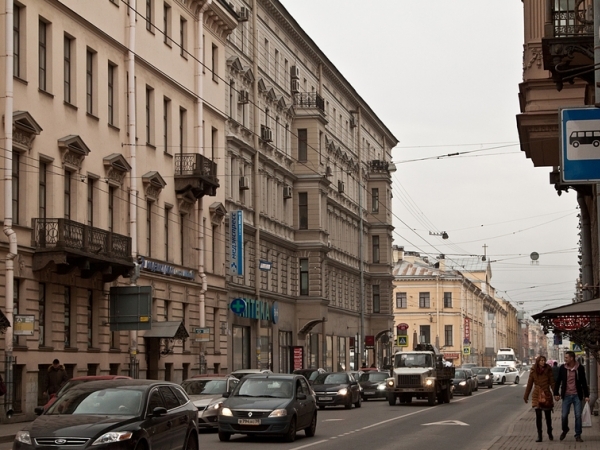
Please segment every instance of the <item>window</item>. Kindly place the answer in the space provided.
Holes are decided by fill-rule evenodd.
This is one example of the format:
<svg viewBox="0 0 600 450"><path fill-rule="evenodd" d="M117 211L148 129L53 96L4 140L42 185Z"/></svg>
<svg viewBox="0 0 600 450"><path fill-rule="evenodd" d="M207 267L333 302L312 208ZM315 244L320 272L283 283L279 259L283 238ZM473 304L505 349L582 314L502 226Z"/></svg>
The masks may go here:
<svg viewBox="0 0 600 450"><path fill-rule="evenodd" d="M380 261L380 251L379 240L379 236L372 236L372 259L373 263L379 263Z"/></svg>
<svg viewBox="0 0 600 450"><path fill-rule="evenodd" d="M95 107L94 102L94 62L95 53L89 49L86 53L86 112L93 116Z"/></svg>
<svg viewBox="0 0 600 450"><path fill-rule="evenodd" d="M170 241L169 224L170 216L173 208L165 206L164 219L164 241L165 247L164 254L164 258L167 262L169 259L169 251Z"/></svg>
<svg viewBox="0 0 600 450"><path fill-rule="evenodd" d="M38 192L39 210L38 217L44 220L47 216L47 181L47 163L40 161L39 172L39 183Z"/></svg>
<svg viewBox="0 0 600 450"><path fill-rule="evenodd" d="M444 292L444 308L452 308L452 292Z"/></svg>
<svg viewBox="0 0 600 450"><path fill-rule="evenodd" d="M299 229L308 229L308 198L307 193L298 193L298 202L299 224Z"/></svg>
<svg viewBox="0 0 600 450"><path fill-rule="evenodd" d="M88 348L93 348L93 340L94 318L94 299L92 290L87 290L87 327L88 325L87 334L87 340Z"/></svg>
<svg viewBox="0 0 600 450"><path fill-rule="evenodd" d="M14 279L13 302L13 314L18 316L19 312L19 307L20 299L19 301L20 293L20 280L16 278ZM18 341L19 337L17 334L13 334L13 344L18 344Z"/></svg>
<svg viewBox="0 0 600 450"><path fill-rule="evenodd" d="M41 347L45 346L46 342L45 336L46 324L46 285L43 283L39 283L39 304L38 308L39 312L39 346Z"/></svg>
<svg viewBox="0 0 600 450"><path fill-rule="evenodd" d="M180 17L180 48L181 56L187 59L187 53L186 49L187 39L187 21L182 17Z"/></svg>
<svg viewBox="0 0 600 450"><path fill-rule="evenodd" d="M146 21L146 29L149 31L153 32L152 27L152 18L153 0L146 0L146 11L145 15Z"/></svg>
<svg viewBox="0 0 600 450"><path fill-rule="evenodd" d="M64 285L64 310L63 314L64 330L64 347L67 348L71 347L71 294L70 287Z"/></svg>
<svg viewBox="0 0 600 450"><path fill-rule="evenodd" d="M22 8L17 5L14 5L13 16L13 65L13 76L17 77L21 76L21 33L21 16Z"/></svg>
<svg viewBox="0 0 600 450"><path fill-rule="evenodd" d="M372 191L372 212L374 213L378 213L379 211L379 189L377 188L373 188Z"/></svg>
<svg viewBox="0 0 600 450"><path fill-rule="evenodd" d="M147 212L146 219L147 245L147 252L148 258L152 256L151 249L152 251L152 208L153 202L147 200Z"/></svg>
<svg viewBox="0 0 600 450"><path fill-rule="evenodd" d="M108 229L111 234L114 230L114 207L115 191L115 187L109 186L108 191Z"/></svg>
<svg viewBox="0 0 600 450"><path fill-rule="evenodd" d="M153 116L153 88L149 86L146 86L145 99L145 110L146 132L146 143L151 146L153 142L153 130L152 126Z"/></svg>
<svg viewBox="0 0 600 450"><path fill-rule="evenodd" d="M297 134L298 132L298 162L307 162L307 129L298 129Z"/></svg>
<svg viewBox="0 0 600 450"><path fill-rule="evenodd" d="M419 295L419 308L430 308L430 293L428 292L420 292Z"/></svg>
<svg viewBox="0 0 600 450"><path fill-rule="evenodd" d="M72 86L71 57L72 50L73 39L65 35L64 40L64 101L69 104L73 102L71 100Z"/></svg>
<svg viewBox="0 0 600 450"><path fill-rule="evenodd" d="M216 128L211 128L211 154L210 156L212 161L214 161L218 150L218 129Z"/></svg>
<svg viewBox="0 0 600 450"><path fill-rule="evenodd" d="M165 97L163 99L163 138L164 152L169 154L169 126L170 108L171 102L169 98Z"/></svg>
<svg viewBox="0 0 600 450"><path fill-rule="evenodd" d="M179 150L180 154L184 153L185 138L186 126L186 110L182 108L180 108L179 113Z"/></svg>
<svg viewBox="0 0 600 450"><path fill-rule="evenodd" d="M43 91L47 91L47 29L48 27L45 21L40 20L39 23L39 83L39 89Z"/></svg>
<svg viewBox="0 0 600 450"><path fill-rule="evenodd" d="M178 217L180 217L179 227L180 247L180 264L184 266L185 260L185 227L185 223L184 218L185 220L185 215L182 214Z"/></svg>
<svg viewBox="0 0 600 450"><path fill-rule="evenodd" d="M405 292L397 292L396 295L396 308L402 309L406 309L407 307L407 293Z"/></svg>
<svg viewBox="0 0 600 450"><path fill-rule="evenodd" d="M12 218L14 223L19 224L20 202L20 153L13 151L12 154Z"/></svg>
<svg viewBox="0 0 600 450"><path fill-rule="evenodd" d="M444 346L446 347L453 346L453 326L451 325L445 325L444 328Z"/></svg>
<svg viewBox="0 0 600 450"><path fill-rule="evenodd" d="M304 258L299 260L300 266L300 295L309 295L309 274L308 270L309 268L308 263L308 259Z"/></svg>
<svg viewBox="0 0 600 450"><path fill-rule="evenodd" d="M419 328L419 333L420 331L419 338L419 342L422 343L431 343L431 337L430 326L428 325L420 325Z"/></svg>
<svg viewBox="0 0 600 450"><path fill-rule="evenodd" d="M212 47L211 59L212 65L212 77L213 81L218 82L218 48L217 46L213 44Z"/></svg>
<svg viewBox="0 0 600 450"><path fill-rule="evenodd" d="M164 39L164 43L171 47L171 29L170 25L171 17L171 7L168 3L164 3L163 10L163 23Z"/></svg>
<svg viewBox="0 0 600 450"><path fill-rule="evenodd" d="M92 227L94 226L94 194L95 180L88 177L87 202L87 224Z"/></svg>
<svg viewBox="0 0 600 450"><path fill-rule="evenodd" d="M64 176L64 219L70 219L71 213L71 174L69 171L65 171Z"/></svg>
<svg viewBox="0 0 600 450"><path fill-rule="evenodd" d="M381 311L380 298L380 286L378 285L372 285L373 307L373 313L380 313Z"/></svg>
<svg viewBox="0 0 600 450"><path fill-rule="evenodd" d="M115 78L116 66L109 62L108 67L107 79L108 87L108 116L107 120L110 125L115 125L115 106L114 102L115 98L114 96L115 92Z"/></svg>

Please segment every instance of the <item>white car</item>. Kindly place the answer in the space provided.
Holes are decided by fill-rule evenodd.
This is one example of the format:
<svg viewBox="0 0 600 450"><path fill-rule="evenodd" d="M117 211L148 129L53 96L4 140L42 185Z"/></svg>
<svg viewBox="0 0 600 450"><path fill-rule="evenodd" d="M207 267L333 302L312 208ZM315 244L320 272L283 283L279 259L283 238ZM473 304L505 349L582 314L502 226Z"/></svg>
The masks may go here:
<svg viewBox="0 0 600 450"><path fill-rule="evenodd" d="M274 373L270 370L266 369L240 369L235 371L234 371L229 375L232 375L237 378L241 380L244 376L248 375L259 374L270 374Z"/></svg>
<svg viewBox="0 0 600 450"><path fill-rule="evenodd" d="M504 384L508 382L511 382L515 384L519 384L519 372L516 368L512 367L495 367L491 369L494 379L494 383L500 384Z"/></svg>
<svg viewBox="0 0 600 450"><path fill-rule="evenodd" d="M218 417L222 403L225 399L225 393L230 393L240 382L238 378L229 375L225 376L213 375L198 375L194 377L186 380L180 383L198 410L198 428L218 428Z"/></svg>

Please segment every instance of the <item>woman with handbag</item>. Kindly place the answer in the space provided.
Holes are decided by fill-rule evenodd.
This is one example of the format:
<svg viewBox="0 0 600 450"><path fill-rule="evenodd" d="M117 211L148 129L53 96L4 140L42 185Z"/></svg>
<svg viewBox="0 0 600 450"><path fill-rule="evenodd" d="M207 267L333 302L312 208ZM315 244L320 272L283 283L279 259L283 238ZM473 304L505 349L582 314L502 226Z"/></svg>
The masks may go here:
<svg viewBox="0 0 600 450"><path fill-rule="evenodd" d="M552 392L554 385L553 375L551 366L546 363L546 357L541 355L536 358L535 364L531 369L529 374L528 381L524 396L525 403L528 403L528 399L533 388L532 399L532 406L535 410L536 416L536 423L538 435L536 442L542 442L542 411L545 416L546 423L549 440L553 440L552 429L552 412L554 404Z"/></svg>

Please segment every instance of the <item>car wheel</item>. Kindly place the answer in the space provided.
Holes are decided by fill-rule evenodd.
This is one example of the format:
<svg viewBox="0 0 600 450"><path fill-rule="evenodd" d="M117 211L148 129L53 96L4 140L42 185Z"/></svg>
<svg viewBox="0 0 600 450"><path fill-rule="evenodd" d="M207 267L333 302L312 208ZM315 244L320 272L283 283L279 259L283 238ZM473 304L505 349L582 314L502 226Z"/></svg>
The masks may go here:
<svg viewBox="0 0 600 450"><path fill-rule="evenodd" d="M578 141L574 141L572 144L572 145L574 148L578 148L580 144L579 143Z"/></svg>
<svg viewBox="0 0 600 450"><path fill-rule="evenodd" d="M472 394L472 388L469 387L468 391L467 392L467 396L471 396Z"/></svg>
<svg viewBox="0 0 600 450"><path fill-rule="evenodd" d="M515 379L514 385L515 384L519 384L520 379L519 379L518 375Z"/></svg>
<svg viewBox="0 0 600 450"><path fill-rule="evenodd" d="M304 430L307 437L312 437L315 435L317 422L317 413L315 412L311 421L311 423L309 427L308 427Z"/></svg>
<svg viewBox="0 0 600 450"><path fill-rule="evenodd" d="M387 397L389 405L392 406L394 406L396 403L396 397L393 393L389 393Z"/></svg>
<svg viewBox="0 0 600 450"><path fill-rule="evenodd" d="M292 442L295 440L296 434L296 419L297 418L293 417L289 425L288 431L287 432L284 437L284 438L286 442Z"/></svg>
<svg viewBox="0 0 600 450"><path fill-rule="evenodd" d="M488 389L492 389L493 387L493 382L488 385Z"/></svg>
<svg viewBox="0 0 600 450"><path fill-rule="evenodd" d="M218 433L219 440L222 442L226 442L230 440L231 434L232 433L224 432L219 430Z"/></svg>
<svg viewBox="0 0 600 450"><path fill-rule="evenodd" d="M505 384L506 378L504 377L502 377L500 384Z"/></svg>
<svg viewBox="0 0 600 450"><path fill-rule="evenodd" d="M347 400L349 401L345 404L344 405L345 409L351 409L352 407L352 399L351 397Z"/></svg>
<svg viewBox="0 0 600 450"><path fill-rule="evenodd" d="M192 433L189 434L184 450L199 450L197 438L196 434Z"/></svg>
<svg viewBox="0 0 600 450"><path fill-rule="evenodd" d="M360 408L361 406L362 400L360 395L359 394L357 402L353 405L357 408Z"/></svg>
<svg viewBox="0 0 600 450"><path fill-rule="evenodd" d="M434 392L430 392L429 394L428 392L428 396L427 398L429 407L430 406L434 406L436 402L436 395Z"/></svg>
<svg viewBox="0 0 600 450"><path fill-rule="evenodd" d="M594 147L598 147L600 144L600 142L598 141L594 141L593 144Z"/></svg>

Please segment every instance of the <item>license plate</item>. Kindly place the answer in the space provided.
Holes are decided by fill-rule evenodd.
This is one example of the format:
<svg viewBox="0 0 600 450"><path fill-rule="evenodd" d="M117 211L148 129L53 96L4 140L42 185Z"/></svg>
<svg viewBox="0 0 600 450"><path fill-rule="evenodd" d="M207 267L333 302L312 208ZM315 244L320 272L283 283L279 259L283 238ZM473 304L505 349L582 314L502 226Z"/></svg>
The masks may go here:
<svg viewBox="0 0 600 450"><path fill-rule="evenodd" d="M320 397L319 400L326 401L331 401L332 399L332 397Z"/></svg>
<svg viewBox="0 0 600 450"><path fill-rule="evenodd" d="M238 424L243 425L260 425L261 423L261 419L238 419Z"/></svg>
<svg viewBox="0 0 600 450"><path fill-rule="evenodd" d="M376 392L374 391L364 391L364 395L375 395Z"/></svg>

